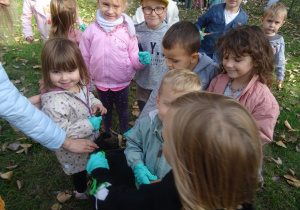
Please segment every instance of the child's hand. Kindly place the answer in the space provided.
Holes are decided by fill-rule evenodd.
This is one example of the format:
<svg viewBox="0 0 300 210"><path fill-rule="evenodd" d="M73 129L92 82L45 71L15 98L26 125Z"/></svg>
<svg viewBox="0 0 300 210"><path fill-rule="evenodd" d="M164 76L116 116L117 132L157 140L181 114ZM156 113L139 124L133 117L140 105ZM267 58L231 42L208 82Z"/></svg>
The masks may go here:
<svg viewBox="0 0 300 210"><path fill-rule="evenodd" d="M149 65L151 62L151 56L149 52L147 51L142 51L144 52L140 52L138 53L140 62L144 65Z"/></svg>
<svg viewBox="0 0 300 210"><path fill-rule="evenodd" d="M154 181L150 181L151 184L156 183L162 181L162 179L158 179Z"/></svg>
<svg viewBox="0 0 300 210"><path fill-rule="evenodd" d="M134 172L135 178L137 183L141 185L142 184L150 184L150 180L152 181L157 180L157 176L151 174L151 173L148 169L143 163L138 163L134 168Z"/></svg>
<svg viewBox="0 0 300 210"><path fill-rule="evenodd" d="M27 99L36 107L36 108L41 109L41 95L36 95L34 96L33 96Z"/></svg>
<svg viewBox="0 0 300 210"><path fill-rule="evenodd" d="M94 104L93 110L93 114L94 114L98 111L100 111L101 115L103 115L107 113L107 109L101 104L96 104L95 106Z"/></svg>
<svg viewBox="0 0 300 210"><path fill-rule="evenodd" d="M200 30L199 32L201 37L201 40L204 40L204 36L210 35L214 33L213 32L207 33L205 33Z"/></svg>
<svg viewBox="0 0 300 210"><path fill-rule="evenodd" d="M79 29L84 32L84 31L86 28L87 27L83 24L79 26Z"/></svg>
<svg viewBox="0 0 300 210"><path fill-rule="evenodd" d="M282 80L278 80L277 79L276 84L280 84L284 81Z"/></svg>
<svg viewBox="0 0 300 210"><path fill-rule="evenodd" d="M105 156L105 153L102 151L99 152L91 155L89 160L87 164L87 170L88 174L91 174L92 171L97 168L104 168L109 169L109 166L107 160Z"/></svg>
<svg viewBox="0 0 300 210"><path fill-rule="evenodd" d="M26 40L28 43L32 43L34 39L33 36L28 36L30 37L26 37Z"/></svg>
<svg viewBox="0 0 300 210"><path fill-rule="evenodd" d="M100 126L102 119L101 115L100 117L94 117L88 118L89 121L93 127L95 131L98 131L100 128Z"/></svg>

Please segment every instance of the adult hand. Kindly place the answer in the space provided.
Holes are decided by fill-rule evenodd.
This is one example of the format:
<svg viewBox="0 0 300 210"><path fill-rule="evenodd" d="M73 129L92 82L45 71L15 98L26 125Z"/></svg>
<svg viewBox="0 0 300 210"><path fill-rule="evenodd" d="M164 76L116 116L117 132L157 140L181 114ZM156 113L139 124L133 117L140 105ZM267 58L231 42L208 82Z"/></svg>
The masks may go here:
<svg viewBox="0 0 300 210"><path fill-rule="evenodd" d="M62 148L63 148L70 152L77 153L90 153L92 152L96 149L98 149L98 146L93 142L88 140L82 139L71 139L67 137L66 138L63 144L62 143Z"/></svg>
<svg viewBox="0 0 300 210"><path fill-rule="evenodd" d="M276 84L280 84L284 81L282 80L278 80L277 79Z"/></svg>

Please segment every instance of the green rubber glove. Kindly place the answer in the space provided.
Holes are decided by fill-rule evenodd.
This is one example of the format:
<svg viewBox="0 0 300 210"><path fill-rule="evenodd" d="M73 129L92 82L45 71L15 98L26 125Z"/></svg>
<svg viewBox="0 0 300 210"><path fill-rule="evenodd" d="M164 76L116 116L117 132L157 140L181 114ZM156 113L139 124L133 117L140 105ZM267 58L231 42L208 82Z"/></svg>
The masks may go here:
<svg viewBox="0 0 300 210"><path fill-rule="evenodd" d="M105 157L105 152L101 151L99 152L91 155L89 161L88 160L86 171L87 169L88 174L91 174L92 171L97 168L104 168L109 169L109 166L106 158Z"/></svg>
<svg viewBox="0 0 300 210"><path fill-rule="evenodd" d="M151 173L148 169L143 163L138 163L134 168L134 172L135 178L137 183L141 185L142 184L150 184L150 180L152 181L157 180L157 176L151 174Z"/></svg>
<svg viewBox="0 0 300 210"><path fill-rule="evenodd" d="M201 37L201 40L204 40L204 37L201 35L202 33L201 29L199 32Z"/></svg>
<svg viewBox="0 0 300 210"><path fill-rule="evenodd" d="M83 24L79 26L79 29L82 31L84 31L86 28L87 27Z"/></svg>
<svg viewBox="0 0 300 210"><path fill-rule="evenodd" d="M94 117L88 118L89 121L92 125L95 131L98 131L100 129L100 125L102 120L102 116L98 117Z"/></svg>
<svg viewBox="0 0 300 210"><path fill-rule="evenodd" d="M126 138L133 130L132 127L131 129L124 133L123 136L124 134Z"/></svg>
<svg viewBox="0 0 300 210"><path fill-rule="evenodd" d="M149 65L151 62L151 56L149 52L147 51L142 51L144 52L140 52L138 53L140 62L144 65Z"/></svg>

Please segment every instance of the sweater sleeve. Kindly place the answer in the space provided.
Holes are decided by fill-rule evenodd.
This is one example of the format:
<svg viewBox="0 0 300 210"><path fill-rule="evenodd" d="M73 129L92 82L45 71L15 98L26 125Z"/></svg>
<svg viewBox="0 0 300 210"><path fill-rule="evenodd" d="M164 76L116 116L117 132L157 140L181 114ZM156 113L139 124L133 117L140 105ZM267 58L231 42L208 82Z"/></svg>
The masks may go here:
<svg viewBox="0 0 300 210"><path fill-rule="evenodd" d="M278 52L275 54L276 58L275 72L277 76L277 80L283 80L285 75L285 43L283 37L280 38L280 43L278 47Z"/></svg>
<svg viewBox="0 0 300 210"><path fill-rule="evenodd" d="M32 25L32 21L31 23L32 17L32 12L30 2L29 0L24 0L23 7L23 11L21 15L22 26L25 39L30 36L33 36Z"/></svg>
<svg viewBox="0 0 300 210"><path fill-rule="evenodd" d="M26 97L22 96L19 92L17 88L11 83L1 64L0 65L0 117L3 118L16 127L22 132L33 139L49 149L54 150L60 148L64 141L67 134L48 117L29 102Z"/></svg>

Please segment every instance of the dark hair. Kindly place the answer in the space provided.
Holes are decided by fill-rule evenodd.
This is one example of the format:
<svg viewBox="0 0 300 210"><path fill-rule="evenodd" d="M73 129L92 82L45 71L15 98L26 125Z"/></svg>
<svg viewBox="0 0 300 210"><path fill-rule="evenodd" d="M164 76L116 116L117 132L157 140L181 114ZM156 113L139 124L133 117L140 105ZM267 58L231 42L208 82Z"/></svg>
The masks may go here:
<svg viewBox="0 0 300 210"><path fill-rule="evenodd" d="M237 27L233 29L223 36L219 37L216 43L218 50L219 55L218 56L220 63L222 62L224 55L230 52L235 54L237 56L243 56L247 53L253 60L253 65L252 72L251 76L258 75L261 83L266 84L269 88L273 82L273 74L275 61L275 57L271 46L267 37L263 31L257 26L243 26ZM225 72L224 68L223 67L221 71Z"/></svg>
<svg viewBox="0 0 300 210"><path fill-rule="evenodd" d="M49 72L54 69L66 71L71 70L78 69L80 76L80 80L78 84L82 87L88 84L90 80L90 76L79 48L76 44L71 41L67 39L61 38L52 38L47 41L44 46L42 50L41 56L42 64L42 70L43 84L41 90L46 89L44 90L48 91L55 88L51 81Z"/></svg>
<svg viewBox="0 0 300 210"><path fill-rule="evenodd" d="M180 21L171 26L168 30L163 38L162 43L163 48L170 50L177 46L183 47L188 53L190 55L193 53L197 52L200 50L201 42L200 34L198 29L193 23L186 21Z"/></svg>

